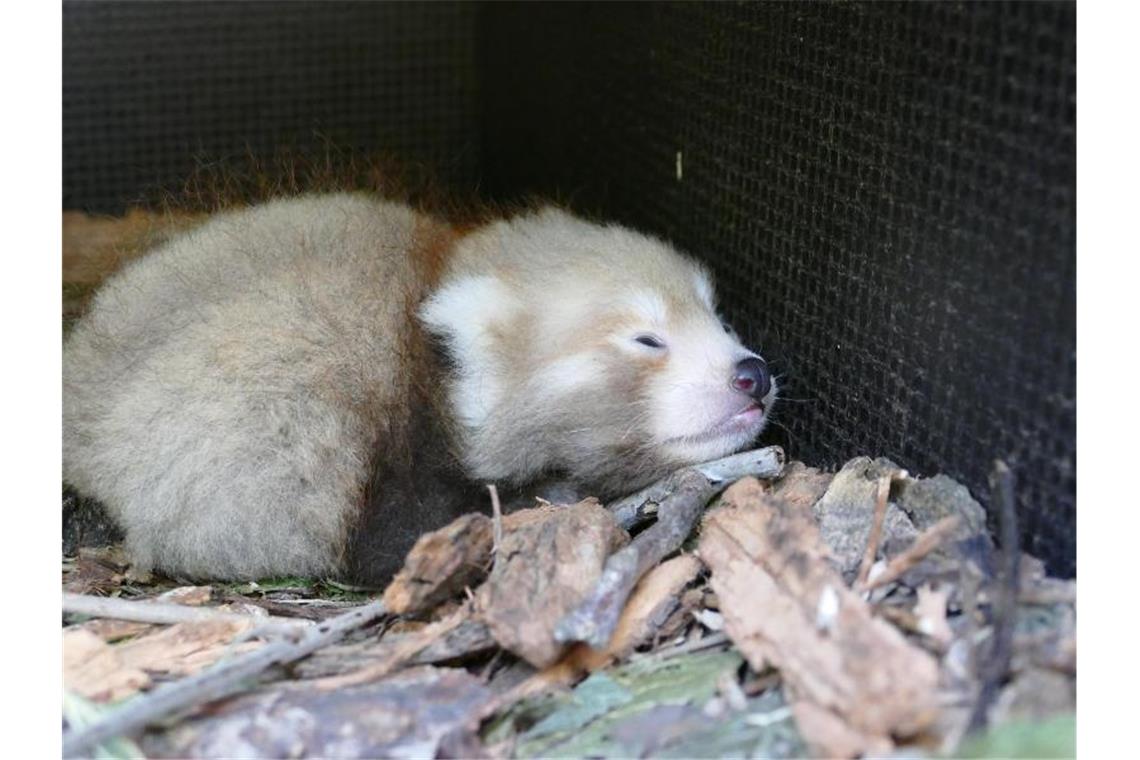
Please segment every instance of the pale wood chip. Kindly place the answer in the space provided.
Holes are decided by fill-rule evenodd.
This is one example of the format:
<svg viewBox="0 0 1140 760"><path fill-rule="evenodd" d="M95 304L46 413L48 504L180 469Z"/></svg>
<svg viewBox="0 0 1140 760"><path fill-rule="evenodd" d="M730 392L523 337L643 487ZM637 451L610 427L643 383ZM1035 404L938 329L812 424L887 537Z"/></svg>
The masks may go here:
<svg viewBox="0 0 1140 760"><path fill-rule="evenodd" d="M907 641L892 625L874 617L867 603L849 589L829 560L829 553L810 514L769 497L756 480L744 480L727 490L722 505L705 517L698 552L711 571L710 583L719 598L726 631L756 671L769 664L778 669L796 700L810 705L795 712L817 722L845 726L861 752L874 752L888 746L891 735L911 736L929 725L937 711L938 664L930 655ZM849 757L846 745L836 739L832 750ZM828 615L821 626L821 610L826 605Z"/></svg>
<svg viewBox="0 0 1140 760"><path fill-rule="evenodd" d="M65 630L63 637L63 658L64 684L66 689L89 699L102 702L117 701L133 694L150 685L150 677L138 667L130 666L124 662L115 648L90 631L80 627Z"/></svg>

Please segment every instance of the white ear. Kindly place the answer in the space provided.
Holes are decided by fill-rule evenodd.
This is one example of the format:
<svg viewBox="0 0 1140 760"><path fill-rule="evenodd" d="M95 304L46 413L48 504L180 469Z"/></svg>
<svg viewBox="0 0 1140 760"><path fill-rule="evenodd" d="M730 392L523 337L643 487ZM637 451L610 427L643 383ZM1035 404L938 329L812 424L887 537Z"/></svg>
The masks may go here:
<svg viewBox="0 0 1140 760"><path fill-rule="evenodd" d="M467 276L458 278L439 289L423 303L419 313L420 318L429 331L446 340L452 357L457 365L458 377L452 392L452 400L459 418L465 425L478 426L483 423L501 396L502 383L494 360L494 327L508 323L519 308L518 302L503 282L492 276Z"/></svg>

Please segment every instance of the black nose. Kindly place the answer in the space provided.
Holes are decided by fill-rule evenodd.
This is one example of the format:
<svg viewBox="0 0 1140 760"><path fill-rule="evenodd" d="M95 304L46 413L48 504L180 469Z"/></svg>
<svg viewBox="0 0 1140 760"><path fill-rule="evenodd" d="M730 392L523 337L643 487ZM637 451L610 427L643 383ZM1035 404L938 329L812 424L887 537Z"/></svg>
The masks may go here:
<svg viewBox="0 0 1140 760"><path fill-rule="evenodd" d="M747 394L758 400L763 399L769 392L771 388L771 377L767 364L763 359L756 357L750 357L739 362L736 366L732 381L732 385L735 389Z"/></svg>

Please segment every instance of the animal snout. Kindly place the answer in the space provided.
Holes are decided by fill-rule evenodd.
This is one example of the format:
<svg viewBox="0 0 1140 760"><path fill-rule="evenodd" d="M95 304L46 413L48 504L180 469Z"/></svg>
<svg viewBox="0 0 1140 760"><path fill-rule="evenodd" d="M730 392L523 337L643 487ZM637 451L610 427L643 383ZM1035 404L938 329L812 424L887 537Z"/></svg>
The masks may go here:
<svg viewBox="0 0 1140 760"><path fill-rule="evenodd" d="M731 382L733 388L757 400L763 399L771 389L771 376L766 362L758 357L749 357L741 361L736 365Z"/></svg>

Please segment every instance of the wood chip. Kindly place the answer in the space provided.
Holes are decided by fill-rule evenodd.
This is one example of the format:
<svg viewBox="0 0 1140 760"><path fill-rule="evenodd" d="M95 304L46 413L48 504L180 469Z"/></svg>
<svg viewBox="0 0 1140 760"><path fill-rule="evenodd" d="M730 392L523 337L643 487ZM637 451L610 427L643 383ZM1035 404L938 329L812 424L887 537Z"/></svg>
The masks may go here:
<svg viewBox="0 0 1140 760"><path fill-rule="evenodd" d="M862 590L870 590L883 586L900 578L940 546L959 529L961 520L957 515L950 515L921 533L908 548L890 560L882 572L869 579L866 584L862 586Z"/></svg>
<svg viewBox="0 0 1140 760"><path fill-rule="evenodd" d="M628 542L628 536L618 526L614 517L595 500L589 499L570 507L545 506L517 512L504 519L504 529L499 561L477 597L479 613L501 646L537 667L544 667L557 661L567 647L555 639L555 627L562 617L580 604L593 589L610 554Z"/></svg>
<svg viewBox="0 0 1140 760"><path fill-rule="evenodd" d="M236 654L258 648L262 643L253 640L231 645L238 636L252 628L256 621L226 620L180 623L146 636L139 637L115 647L117 653L126 666L142 669L149 672L173 675L189 675L197 672L219 660L224 655Z"/></svg>
<svg viewBox="0 0 1140 760"><path fill-rule="evenodd" d="M257 648L261 643L252 641L231 645L235 638L252 627L253 621L223 619L181 623L112 646L86 627L78 626L64 632L65 682L68 688L84 696L101 701L120 699L150 685L149 674L174 675L187 675L197 672L214 663L225 654L234 654Z"/></svg>
<svg viewBox="0 0 1140 760"><path fill-rule="evenodd" d="M66 689L92 700L103 702L120 700L150 685L150 678L141 668L128 666L119 655L115 648L90 631L77 627L63 632L63 658L64 684Z"/></svg>
<svg viewBox="0 0 1140 760"><path fill-rule="evenodd" d="M696 578L701 568L701 563L692 555L681 555L659 565L644 576L632 593L607 648L601 651L593 649L583 643L573 644L558 661L545 667L499 695L482 709L475 723L521 700L561 688L572 686L584 676L632 653L637 647L653 638L660 625L676 607L683 589Z"/></svg>
<svg viewBox="0 0 1140 760"><path fill-rule="evenodd" d="M770 664L780 671L796 704L795 713L817 723L846 727L847 732L816 733L817 749L831 756L851 756L857 752L878 752L890 746L890 736L912 736L930 724L936 713L937 663L930 655L910 643L887 622L874 618L868 605L848 588L829 561L829 553L810 515L766 495L758 481L745 479L728 490L723 506L706 515L699 546L699 554L711 570L711 585L720 599L727 633L757 671ZM821 599L834 600L826 625L820 626Z"/></svg>
<svg viewBox="0 0 1140 760"><path fill-rule="evenodd" d="M491 559L493 540L492 520L485 515L473 513L462 516L442 529L421 536L408 555L402 568L385 591L383 598L390 611L398 615L418 615L442 602L461 594L465 587L477 585L486 575Z"/></svg>
<svg viewBox="0 0 1140 760"><path fill-rule="evenodd" d="M212 586L186 586L176 588L159 595L158 601L180 604L188 606L201 606L207 604L212 598Z"/></svg>
<svg viewBox="0 0 1140 760"><path fill-rule="evenodd" d="M797 460L786 465L779 479L772 481L768 486L770 494L796 508L809 509L823 496L834 477L833 473L821 472L818 468L809 467Z"/></svg>
<svg viewBox="0 0 1140 760"><path fill-rule="evenodd" d="M296 686L265 689L231 699L208 711L183 722L165 734L149 734L143 739L148 756L173 757L319 757L356 758L427 758L450 755L438 748L453 730L463 726L488 698L490 693L476 678L462 670L421 667L401 673L376 683L329 691Z"/></svg>
<svg viewBox="0 0 1140 760"><path fill-rule="evenodd" d="M94 634L108 643L130 638L155 630L155 626L151 624L140 622L109 619L99 619L88 621L77 626Z"/></svg>
<svg viewBox="0 0 1140 760"><path fill-rule="evenodd" d="M408 634L385 652L378 660L348 673L317 679L312 682L319 690L330 691L372 682L398 670L413 661L416 656L435 643L443 639L471 619L472 610L470 604L464 604L448 616L436 622L424 626L414 633Z"/></svg>
<svg viewBox="0 0 1140 760"><path fill-rule="evenodd" d="M832 559L845 578L854 579L861 565L874 530L876 508L880 501L880 485L882 477L890 477L899 471L898 466L886 459L872 460L866 457L858 457L851 460L834 476L825 494L812 506L822 540L831 550ZM908 516L888 497L880 525L881 538L875 541L875 550L888 553L912 542L919 533Z"/></svg>

